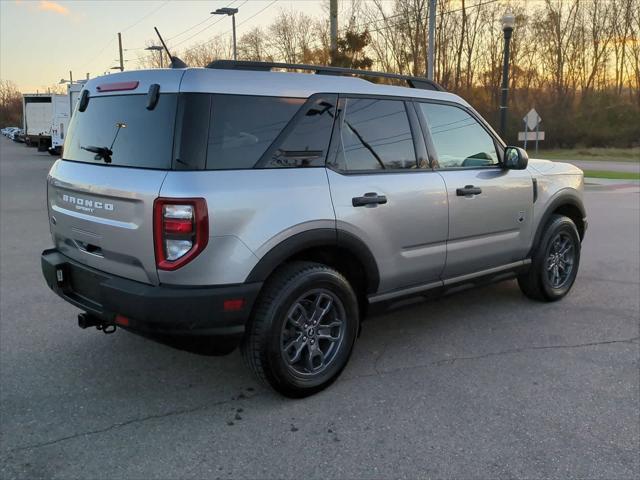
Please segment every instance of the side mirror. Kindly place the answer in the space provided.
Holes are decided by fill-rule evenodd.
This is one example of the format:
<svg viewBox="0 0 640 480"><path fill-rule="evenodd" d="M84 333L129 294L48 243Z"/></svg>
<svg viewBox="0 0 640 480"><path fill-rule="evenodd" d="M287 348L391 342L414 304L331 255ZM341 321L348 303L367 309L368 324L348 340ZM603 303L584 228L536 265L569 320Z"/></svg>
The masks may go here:
<svg viewBox="0 0 640 480"><path fill-rule="evenodd" d="M504 156L503 165L505 169L523 170L527 168L528 162L528 156L525 150L521 148L512 146L507 146L504 151Z"/></svg>

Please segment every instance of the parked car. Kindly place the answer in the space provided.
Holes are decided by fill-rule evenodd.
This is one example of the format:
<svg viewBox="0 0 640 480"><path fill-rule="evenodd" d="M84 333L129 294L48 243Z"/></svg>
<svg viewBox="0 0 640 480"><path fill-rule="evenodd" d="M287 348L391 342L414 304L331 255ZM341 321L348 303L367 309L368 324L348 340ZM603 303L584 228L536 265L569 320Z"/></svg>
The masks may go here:
<svg viewBox="0 0 640 480"><path fill-rule="evenodd" d="M119 327L170 343L188 337L205 339L222 354L239 345L247 362L258 378L288 397L308 396L330 385L346 366L369 306L389 304L402 299L515 277L526 297L547 302L559 300L571 290L579 267L581 242L587 229L581 170L569 164L528 159L525 150L507 145L467 102L426 79L325 67L229 61L212 63L208 68L124 72L87 81L69 127L62 158L54 163L48 177L49 222L54 247L42 253L42 272L52 291L82 310L78 324L110 332ZM373 83L353 75L406 82L411 88ZM313 71L316 75L270 71L283 68Z"/></svg>
<svg viewBox="0 0 640 480"><path fill-rule="evenodd" d="M12 134L11 133L20 129L17 127L6 127L2 129L2 134L8 137Z"/></svg>
<svg viewBox="0 0 640 480"><path fill-rule="evenodd" d="M11 133L10 138L14 141L20 143L24 143L25 141L25 137L24 130L20 129L16 129Z"/></svg>
<svg viewBox="0 0 640 480"><path fill-rule="evenodd" d="M16 135L18 135L21 133L21 129L17 128L12 128L8 133L8 135L7 135L9 139L14 140Z"/></svg>

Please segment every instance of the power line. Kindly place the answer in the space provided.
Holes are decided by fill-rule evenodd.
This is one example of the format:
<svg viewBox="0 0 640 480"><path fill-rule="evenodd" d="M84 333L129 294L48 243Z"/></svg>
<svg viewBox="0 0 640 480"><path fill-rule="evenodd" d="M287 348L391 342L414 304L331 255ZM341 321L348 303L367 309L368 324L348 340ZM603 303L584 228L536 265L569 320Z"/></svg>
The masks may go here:
<svg viewBox="0 0 640 480"><path fill-rule="evenodd" d="M174 48L185 43L186 42L191 39L198 35L204 31L212 27L218 23L225 19L225 18L226 17L222 16L220 18L211 24L200 30L192 35L181 41L171 46ZM237 8L238 8L247 3L248 0L246 0L236 7ZM228 5L230 5L234 3L233 1L232 3Z"/></svg>
<svg viewBox="0 0 640 480"><path fill-rule="evenodd" d="M242 25L252 19L258 15L263 12L277 2L279 0L273 0L273 1L259 11L254 14L246 19L240 22L237 26L238 27ZM228 32L229 31L225 32L228 33Z"/></svg>
<svg viewBox="0 0 640 480"><path fill-rule="evenodd" d="M150 11L144 15L138 20L132 24L119 31L124 32L132 28L137 25L144 20L154 14L169 3L172 0L165 0L164 2ZM112 37L98 52L98 53L92 56L92 58L84 62L83 70L88 66L93 64L102 53L115 41L115 37Z"/></svg>
<svg viewBox="0 0 640 480"><path fill-rule="evenodd" d="M195 28L209 21L214 18L211 14L203 20L170 37L165 38L167 42L193 30ZM172 46L178 46L201 33L209 28L213 27L217 23L223 20L223 18L216 19L216 21L183 40ZM141 47L131 48L127 49L128 51L143 50L147 48L145 45ZM227 4L225 8L229 7L239 0L234 0L228 4Z"/></svg>
<svg viewBox="0 0 640 480"><path fill-rule="evenodd" d="M178 37L184 34L201 25L206 22L212 20L210 19L215 18L210 15L208 17L201 21L191 26L177 34L167 38L167 42ZM224 8L227 8L234 4L234 3L239 0L234 0L229 4Z"/></svg>
<svg viewBox="0 0 640 480"><path fill-rule="evenodd" d="M455 10L452 10L439 13L441 14L436 13L436 15L440 15L454 13L479 7L500 1L501 0L487 0L489 1L481 2L464 8L459 8Z"/></svg>
<svg viewBox="0 0 640 480"><path fill-rule="evenodd" d="M489 4L494 3L501 0L488 0L486 1L481 1L476 4L467 6L463 9L464 8L460 8L453 10L436 12L436 16L440 16L459 12L464 10L467 11L471 9L481 7ZM354 29L359 30L370 25L399 17L405 16L405 12L396 14L355 26ZM401 22L397 22L391 25L382 26L375 29L369 30L369 32L375 32L401 25L410 23L412 20L406 20Z"/></svg>
<svg viewBox="0 0 640 480"><path fill-rule="evenodd" d="M168 4L171 0L166 0L161 4L132 24L125 28L120 31L122 33L127 31L140 23L144 20L152 15Z"/></svg>
<svg viewBox="0 0 640 480"><path fill-rule="evenodd" d="M236 27L239 27L255 17L263 12L277 2L279 0L272 0L271 3L270 3L259 11L249 17L238 23ZM231 32L232 28L215 36L214 38L219 38Z"/></svg>
<svg viewBox="0 0 640 480"><path fill-rule="evenodd" d="M172 49L182 44L193 38L206 30L212 27L223 20L224 20L224 17L220 17L215 21L213 23L198 31L192 35L177 43L172 45Z"/></svg>

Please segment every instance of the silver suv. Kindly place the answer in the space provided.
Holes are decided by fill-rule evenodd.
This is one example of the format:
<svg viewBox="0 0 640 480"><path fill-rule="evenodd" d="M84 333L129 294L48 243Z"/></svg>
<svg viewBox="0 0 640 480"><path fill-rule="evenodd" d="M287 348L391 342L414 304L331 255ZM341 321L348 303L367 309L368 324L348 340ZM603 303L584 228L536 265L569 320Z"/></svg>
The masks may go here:
<svg viewBox="0 0 640 480"><path fill-rule="evenodd" d="M69 126L62 159L55 162L48 176L48 211L54 247L42 253L42 269L48 285L62 298L80 308L79 325L111 332L117 326L182 348L209 347L215 354L227 353L239 345L250 368L284 396L303 397L331 385L346 365L367 309L374 304L387 305L402 298L514 277L527 297L550 302L565 296L575 281L587 222L582 200L583 172L568 164L529 160L522 149L507 146L467 102L426 79L325 67L244 62L215 62L205 69L192 68L126 72L87 81ZM271 71L286 68L315 74ZM390 86L393 81L403 82L409 86ZM385 84L367 81L379 76Z"/></svg>

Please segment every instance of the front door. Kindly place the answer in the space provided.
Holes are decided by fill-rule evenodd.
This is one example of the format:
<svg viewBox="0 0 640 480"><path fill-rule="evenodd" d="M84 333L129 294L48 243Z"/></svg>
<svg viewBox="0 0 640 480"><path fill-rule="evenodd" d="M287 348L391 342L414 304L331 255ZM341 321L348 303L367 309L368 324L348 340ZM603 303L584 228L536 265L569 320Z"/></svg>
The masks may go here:
<svg viewBox="0 0 640 480"><path fill-rule="evenodd" d="M498 151L501 147L493 136L475 117L471 112L451 104L420 102L417 109L425 120L437 158L437 170L445 180L449 207L449 228L447 244L447 258L443 277L445 281L456 277L506 265L524 259L529 249L532 235L533 185L530 173L526 170L508 170L501 167Z"/></svg>
<svg viewBox="0 0 640 480"><path fill-rule="evenodd" d="M341 99L341 106L327 172L339 231L351 233L365 242L376 260L380 275L379 293L438 282L445 264L448 213L444 180L438 173L429 169L422 135L411 103L393 99L356 97Z"/></svg>

